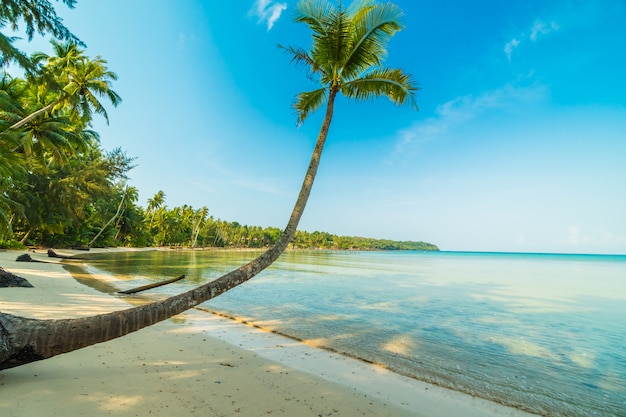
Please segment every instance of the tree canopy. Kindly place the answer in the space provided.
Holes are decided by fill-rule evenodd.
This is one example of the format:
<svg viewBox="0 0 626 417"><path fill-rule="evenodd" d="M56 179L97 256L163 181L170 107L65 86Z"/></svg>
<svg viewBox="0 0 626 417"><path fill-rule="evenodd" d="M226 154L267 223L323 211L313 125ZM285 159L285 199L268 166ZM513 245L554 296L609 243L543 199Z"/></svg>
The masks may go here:
<svg viewBox="0 0 626 417"><path fill-rule="evenodd" d="M90 58L72 41L60 42L52 41L56 55L50 56L37 52L30 59L32 71L26 73L24 78L13 77L4 71L0 79L0 157L2 178L0 182L0 240L7 239L14 229L24 231L21 239L24 243L34 233L63 233L70 227L85 219L106 192L113 192L117 180L126 179L125 174L132 167L131 158L126 157L121 150L106 153L100 147L98 134L91 129L94 113L109 119L100 97L106 97L114 107L122 100L112 89L111 82L118 77L106 67L106 61L99 57Z"/></svg>

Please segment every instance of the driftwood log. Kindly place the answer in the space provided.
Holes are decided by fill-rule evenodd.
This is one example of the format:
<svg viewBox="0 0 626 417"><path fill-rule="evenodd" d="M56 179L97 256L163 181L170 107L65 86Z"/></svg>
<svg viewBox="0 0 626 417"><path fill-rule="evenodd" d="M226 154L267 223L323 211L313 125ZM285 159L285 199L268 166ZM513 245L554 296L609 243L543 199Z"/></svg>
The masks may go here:
<svg viewBox="0 0 626 417"><path fill-rule="evenodd" d="M179 281L185 278L185 275L180 275L178 277L158 282L138 287L131 289L117 292L120 294L133 294L162 286L175 282Z"/></svg>

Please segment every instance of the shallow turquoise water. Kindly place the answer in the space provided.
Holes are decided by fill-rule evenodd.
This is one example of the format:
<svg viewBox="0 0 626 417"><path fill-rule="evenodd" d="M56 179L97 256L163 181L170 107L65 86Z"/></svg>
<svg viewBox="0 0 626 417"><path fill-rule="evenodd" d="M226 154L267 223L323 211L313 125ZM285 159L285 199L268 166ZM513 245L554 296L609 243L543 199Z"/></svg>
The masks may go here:
<svg viewBox="0 0 626 417"><path fill-rule="evenodd" d="M309 340L364 359L384 364L397 372L546 415L573 416L626 416L626 256L471 253L445 252L297 252L284 253L274 265L252 280L207 303L209 309L249 320L301 339ZM215 278L254 257L256 253L219 251L155 251L111 254L91 262L93 267L132 280L131 287L185 273L186 280L154 291L173 294Z"/></svg>

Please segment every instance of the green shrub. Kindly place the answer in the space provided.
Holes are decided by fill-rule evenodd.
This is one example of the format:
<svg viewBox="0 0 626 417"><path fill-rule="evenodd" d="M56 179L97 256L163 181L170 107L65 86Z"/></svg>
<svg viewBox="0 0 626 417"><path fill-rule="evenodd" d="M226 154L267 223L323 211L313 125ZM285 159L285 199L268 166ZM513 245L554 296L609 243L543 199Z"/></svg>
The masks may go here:
<svg viewBox="0 0 626 417"><path fill-rule="evenodd" d="M24 249L27 247L26 246L19 242L13 239L12 239L4 241L0 241L0 249Z"/></svg>

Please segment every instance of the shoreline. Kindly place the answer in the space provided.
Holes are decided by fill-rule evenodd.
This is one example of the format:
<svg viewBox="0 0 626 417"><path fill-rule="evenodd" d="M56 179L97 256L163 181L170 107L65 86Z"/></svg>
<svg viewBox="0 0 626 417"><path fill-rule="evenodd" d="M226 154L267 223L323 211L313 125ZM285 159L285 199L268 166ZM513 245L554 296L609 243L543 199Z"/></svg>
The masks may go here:
<svg viewBox="0 0 626 417"><path fill-rule="evenodd" d="M466 417L501 416L517 417L533 415L520 410L422 382L348 356L310 346L287 337L203 311L191 310L176 317L124 337L56 357L0 372L0 409L3 415L51 415L53 410L65 415L173 415L258 416L266 414L316 416L409 416L438 417L462 415ZM127 308L131 305L124 298L107 295L76 281L64 267L65 263L38 253L29 252L34 259L46 259L48 263L17 263L14 258L27 251L0 251L0 266L29 280L36 288L0 288L0 312L42 319L83 316ZM115 277L90 277L96 281L113 282ZM63 254L79 254L85 252L63 250ZM98 251L127 251L122 248Z"/></svg>

